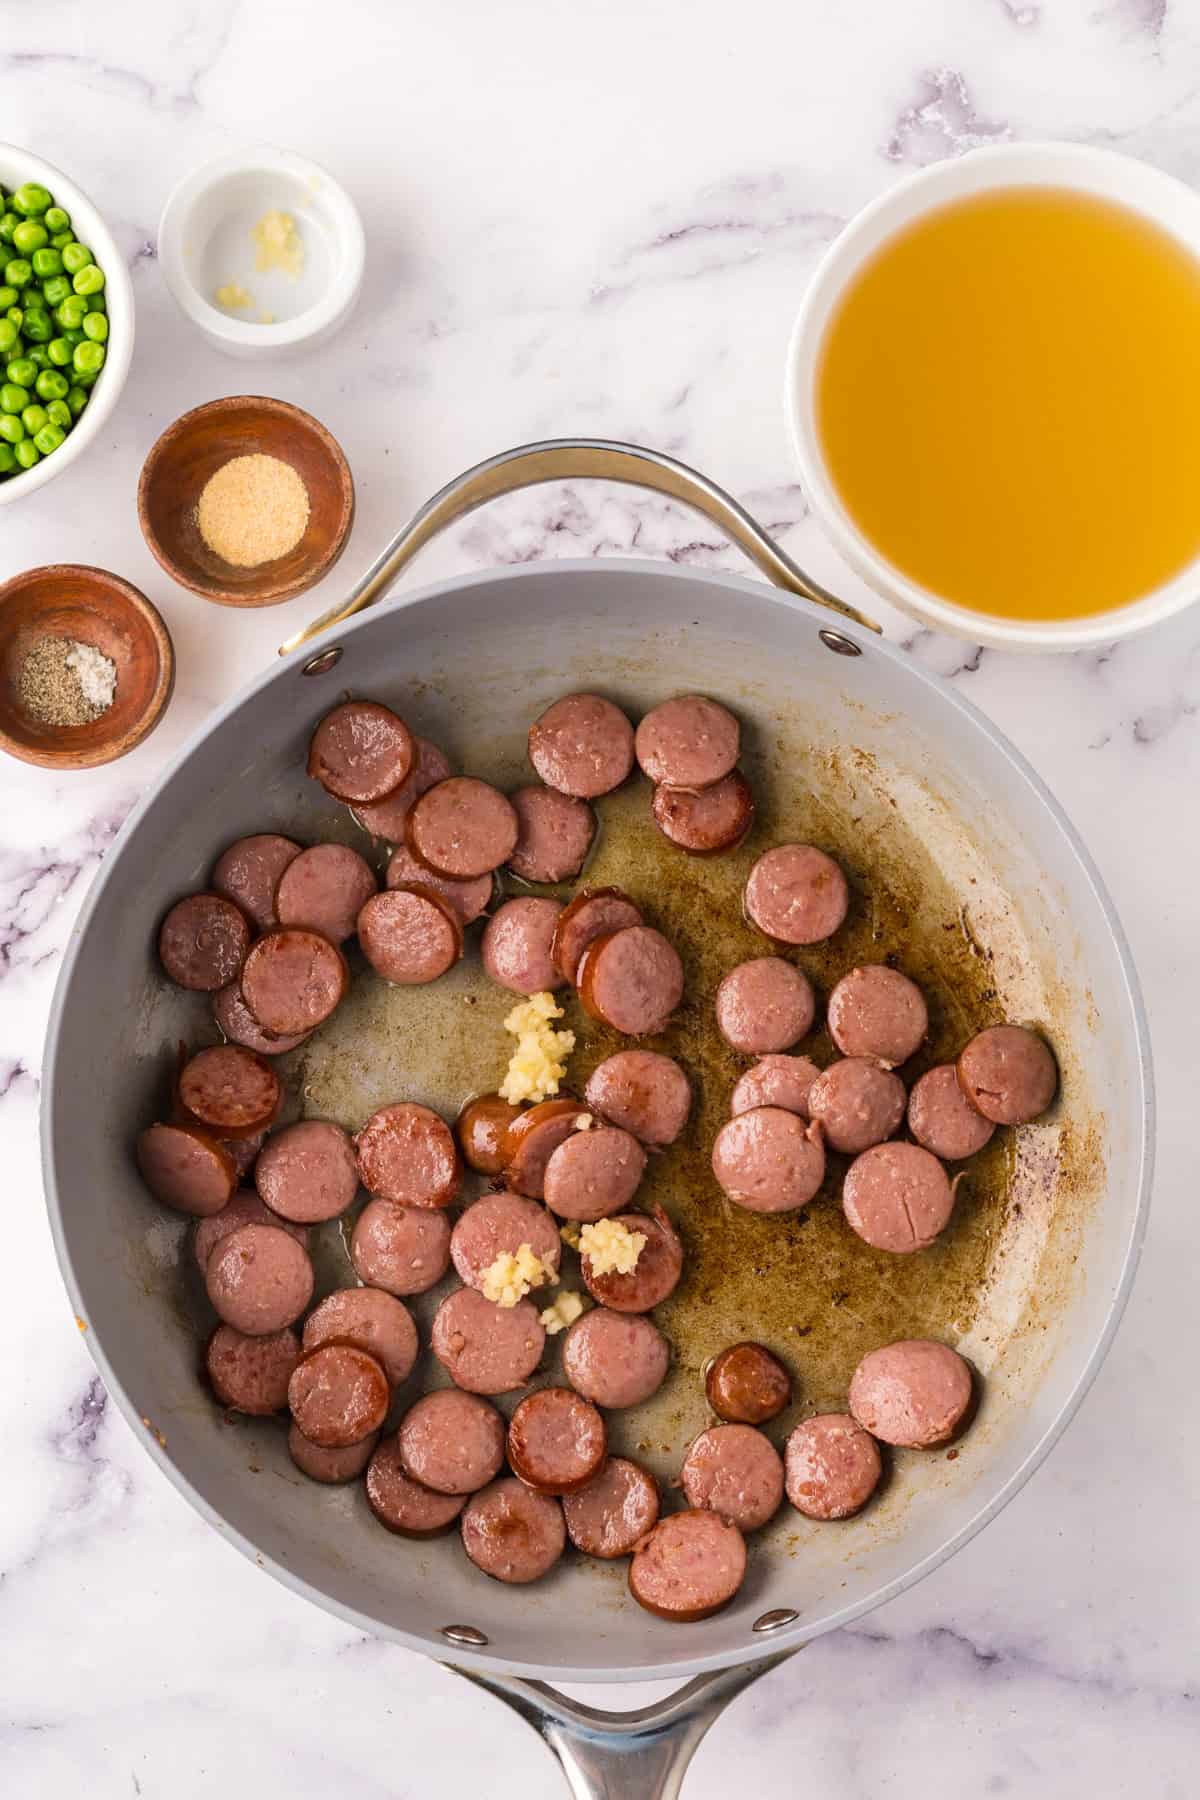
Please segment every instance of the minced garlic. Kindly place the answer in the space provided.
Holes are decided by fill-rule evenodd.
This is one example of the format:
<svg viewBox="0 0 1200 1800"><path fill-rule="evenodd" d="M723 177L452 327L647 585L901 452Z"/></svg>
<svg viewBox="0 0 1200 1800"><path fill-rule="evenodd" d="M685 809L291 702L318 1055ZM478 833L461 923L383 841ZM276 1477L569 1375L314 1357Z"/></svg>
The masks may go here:
<svg viewBox="0 0 1200 1800"><path fill-rule="evenodd" d="M305 248L292 215L276 208L264 213L254 226L251 233L256 246L256 269L262 273L278 269L297 279L304 268Z"/></svg>
<svg viewBox="0 0 1200 1800"><path fill-rule="evenodd" d="M253 298L243 285L232 279L216 290L214 298L217 305L228 310L244 309L253 305Z"/></svg>
<svg viewBox="0 0 1200 1800"><path fill-rule="evenodd" d="M570 1221L560 1227L560 1237L571 1249L578 1250L580 1245L581 1227L577 1222Z"/></svg>
<svg viewBox="0 0 1200 1800"><path fill-rule="evenodd" d="M541 991L515 1006L503 1021L504 1029L516 1036L518 1041L499 1089L500 1095L512 1105L525 1101L539 1102L558 1093L560 1081L565 1073L567 1059L575 1047L575 1034L568 1030L555 1030L551 1022L564 1016L550 991Z"/></svg>
<svg viewBox="0 0 1200 1800"><path fill-rule="evenodd" d="M567 1290L559 1294L550 1306L539 1314L540 1322L548 1334L552 1336L567 1328L579 1318L585 1309L584 1297L576 1291Z"/></svg>
<svg viewBox="0 0 1200 1800"><path fill-rule="evenodd" d="M481 1289L486 1299L503 1308L515 1307L533 1288L553 1284L557 1279L555 1271L539 1259L529 1243L523 1243L515 1253L503 1252L484 1270L481 1281Z"/></svg>
<svg viewBox="0 0 1200 1800"><path fill-rule="evenodd" d="M596 1223L584 1224L580 1232L579 1247L580 1254L587 1258L593 1275L602 1275L608 1273L629 1274L635 1269L640 1255L647 1242L645 1233L631 1230L615 1218L605 1218Z"/></svg>

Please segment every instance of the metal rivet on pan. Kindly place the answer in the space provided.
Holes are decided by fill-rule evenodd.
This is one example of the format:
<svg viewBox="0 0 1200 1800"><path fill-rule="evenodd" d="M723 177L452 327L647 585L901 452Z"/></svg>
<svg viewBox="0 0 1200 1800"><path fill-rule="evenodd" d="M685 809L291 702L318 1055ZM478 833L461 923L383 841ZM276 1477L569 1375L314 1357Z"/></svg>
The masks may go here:
<svg viewBox="0 0 1200 1800"><path fill-rule="evenodd" d="M490 1641L487 1635L477 1628L467 1625L452 1624L441 1628L441 1635L450 1642L471 1647L487 1647Z"/></svg>
<svg viewBox="0 0 1200 1800"><path fill-rule="evenodd" d="M861 646L842 634L828 628L821 628L818 634L821 642L831 651L842 656L856 657L862 654Z"/></svg>
<svg viewBox="0 0 1200 1800"><path fill-rule="evenodd" d="M753 1623L752 1630L756 1633L769 1633L796 1622L800 1615L796 1610L788 1608L777 1608L765 1612Z"/></svg>
<svg viewBox="0 0 1200 1800"><path fill-rule="evenodd" d="M344 653L342 647L334 646L321 652L309 660L302 668L302 674L306 676L315 676L328 672L340 661Z"/></svg>

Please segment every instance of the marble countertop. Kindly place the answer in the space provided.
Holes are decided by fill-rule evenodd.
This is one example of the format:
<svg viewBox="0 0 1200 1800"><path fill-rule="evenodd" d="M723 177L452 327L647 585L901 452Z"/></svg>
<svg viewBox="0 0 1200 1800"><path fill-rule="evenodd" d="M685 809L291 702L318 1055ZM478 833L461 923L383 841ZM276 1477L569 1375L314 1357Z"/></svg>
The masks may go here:
<svg viewBox="0 0 1200 1800"><path fill-rule="evenodd" d="M160 730L123 763L67 778L5 762L0 811L0 1137L6 1170L6 1290L0 1317L0 1787L16 1796L320 1796L486 1792L496 1800L559 1800L562 1779L527 1727L432 1663L360 1636L261 1577L217 1538L158 1475L104 1393L65 1303L42 1206L35 1126L44 1017L71 920L125 814L181 740L299 624L329 603L417 503L458 469L508 444L566 432L629 438L679 454L731 488L820 579L863 597L806 518L780 416L781 365L789 324L813 261L850 213L911 167L1009 137L1057 136L1117 146L1193 181L1200 176L1200 10L1167 0L751 1L733 11L713 0L514 0L419 7L355 0L335 14L312 0L17 4L0 3L0 132L69 169L110 219L134 274L139 339L129 385L101 443L59 481L0 515L0 578L51 559L99 563L132 578L164 611L179 651L179 687ZM1200 1731L1194 1652L1197 1605L1193 1156L1200 739L1200 609L1134 641L1078 657L1032 660L932 636L888 615L888 632L970 695L1032 759L1084 833L1121 911L1147 993L1161 1089L1160 1169L1147 1251L1117 1344L1064 1442L1006 1512L949 1566L853 1629L818 1642L737 1701L698 1752L687 1800L714 1800L750 1778L761 1796L868 1797L1193 1795ZM341 570L316 593L260 615L215 610L166 581L140 540L135 511L137 470L157 433L185 407L250 387L312 408L345 445L359 485L358 524ZM199 161L265 137L324 161L356 195L368 227L369 267L361 309L335 344L303 361L261 368L209 352L177 316L155 265L155 223L168 188ZM545 488L494 507L425 559L418 579L504 561L628 552L735 569L740 560L709 531L625 490Z"/></svg>

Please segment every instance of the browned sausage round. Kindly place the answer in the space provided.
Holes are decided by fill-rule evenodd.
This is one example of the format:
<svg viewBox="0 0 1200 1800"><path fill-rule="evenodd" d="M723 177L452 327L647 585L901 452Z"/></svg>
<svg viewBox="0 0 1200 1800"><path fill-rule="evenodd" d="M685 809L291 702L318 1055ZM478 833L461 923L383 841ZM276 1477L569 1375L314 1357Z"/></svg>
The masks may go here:
<svg viewBox="0 0 1200 1800"><path fill-rule="evenodd" d="M624 1209L633 1199L645 1171L646 1153L631 1133L612 1126L599 1126L569 1135L550 1156L544 1176L544 1203L560 1218L580 1222L591 1222Z"/></svg>
<svg viewBox="0 0 1200 1800"><path fill-rule="evenodd" d="M849 1385L849 1409L856 1421L875 1438L899 1447L933 1448L949 1441L963 1424L973 1399L971 1368L959 1354L942 1343L920 1339L897 1342L867 1354L860 1362Z"/></svg>
<svg viewBox="0 0 1200 1800"><path fill-rule="evenodd" d="M232 901L217 893L196 893L179 901L167 912L159 931L158 948L164 970L174 983L191 991L216 992L236 979L249 951L251 934L246 917Z"/></svg>
<svg viewBox="0 0 1200 1800"><path fill-rule="evenodd" d="M769 938L792 945L808 945L829 939L843 923L849 906L849 889L844 873L836 861L815 846L791 843L770 849L756 861L747 879L744 896L745 911L751 922Z"/></svg>
<svg viewBox="0 0 1200 1800"><path fill-rule="evenodd" d="M706 1374L706 1395L713 1410L726 1422L759 1425L778 1415L790 1403L792 1387L790 1375L781 1362L761 1344L745 1340L723 1350L711 1361Z"/></svg>
<svg viewBox="0 0 1200 1800"><path fill-rule="evenodd" d="M562 1245L557 1226L542 1205L510 1191L484 1195L462 1213L451 1235L450 1253L459 1278L470 1287L482 1288L484 1274L502 1253L514 1254L525 1244L553 1274L559 1269Z"/></svg>
<svg viewBox="0 0 1200 1800"><path fill-rule="evenodd" d="M390 1401L390 1386L380 1362L358 1346L348 1343L326 1343L305 1354L289 1381L288 1403L296 1424L307 1439L323 1448L344 1448L376 1433L384 1424Z"/></svg>
<svg viewBox="0 0 1200 1800"><path fill-rule="evenodd" d="M470 1498L460 1521L464 1548L469 1558L482 1572L508 1584L524 1584L540 1578L558 1561L565 1547L566 1535L561 1505L555 1499L532 1490L513 1477L503 1477Z"/></svg>
<svg viewBox="0 0 1200 1800"><path fill-rule="evenodd" d="M397 1204L381 1198L368 1203L356 1220L351 1240L351 1260L361 1281L399 1297L426 1292L440 1280L449 1266L451 1227L445 1212L424 1207Z"/></svg>
<svg viewBox="0 0 1200 1800"><path fill-rule="evenodd" d="M670 1359L670 1344L650 1318L642 1314L621 1313L602 1306L582 1315L569 1329L563 1342L563 1370L572 1387L595 1405L615 1409L637 1406L655 1394L667 1376Z"/></svg>
<svg viewBox="0 0 1200 1800"><path fill-rule="evenodd" d="M239 1183L244 1182L253 1170L258 1156L267 1138L266 1129L249 1135L223 1136L218 1140L232 1159Z"/></svg>
<svg viewBox="0 0 1200 1800"><path fill-rule="evenodd" d="M743 1053L758 1054L784 1051L806 1034L812 1026L817 1005L811 984L801 970L780 958L759 958L742 963L726 974L718 987L715 1005L718 1028L729 1044Z"/></svg>
<svg viewBox="0 0 1200 1800"><path fill-rule="evenodd" d="M257 1416L268 1416L282 1411L287 1406L288 1384L301 1355L300 1343L294 1331L286 1328L268 1334L248 1336L227 1324L220 1324L210 1337L206 1352L207 1373L217 1400L225 1408Z"/></svg>
<svg viewBox="0 0 1200 1800"><path fill-rule="evenodd" d="M157 1123L142 1131L137 1139L136 1160L141 1176L156 1199L175 1210L203 1218L218 1213L230 1202L237 1184L236 1165L226 1149L203 1133L186 1127Z"/></svg>
<svg viewBox="0 0 1200 1800"><path fill-rule="evenodd" d="M190 1057L180 1072L177 1089L180 1106L193 1120L225 1135L251 1136L267 1127L276 1115L282 1098L282 1085L276 1073L262 1057L242 1046L226 1045L205 1049Z"/></svg>
<svg viewBox="0 0 1200 1800"><path fill-rule="evenodd" d="M492 902L496 883L491 872L473 880L461 881L451 880L428 869L402 844L393 851L388 864L385 880L388 889L409 888L430 889L448 903L464 927L479 917Z"/></svg>
<svg viewBox="0 0 1200 1800"><path fill-rule="evenodd" d="M415 737L416 760L407 778L380 801L353 804L351 812L357 823L375 838L396 844L403 841L405 819L415 800L432 786L450 777L452 770L448 760L440 748L427 739Z"/></svg>
<svg viewBox="0 0 1200 1800"><path fill-rule="evenodd" d="M343 1484L356 1479L366 1468L379 1442L380 1435L377 1430L355 1444L338 1448L323 1447L310 1442L293 1421L288 1432L288 1451L295 1466L311 1479L328 1485Z"/></svg>
<svg viewBox="0 0 1200 1800"><path fill-rule="evenodd" d="M378 885L374 871L355 850L337 843L322 843L305 850L286 867L276 890L276 909L279 924L313 930L333 943L340 943L354 933L359 914L368 899L376 893Z"/></svg>
<svg viewBox="0 0 1200 1800"><path fill-rule="evenodd" d="M855 1159L845 1177L842 1199L845 1216L852 1229L873 1248L906 1255L929 1247L948 1223L954 1206L954 1189L940 1161L918 1145L892 1142L877 1145Z"/></svg>
<svg viewBox="0 0 1200 1800"><path fill-rule="evenodd" d="M628 778L634 763L634 730L624 713L609 701L595 694L571 694L555 702L535 721L528 734L528 756L538 776L549 787L576 798L591 799L612 791Z"/></svg>
<svg viewBox="0 0 1200 1800"><path fill-rule="evenodd" d="M405 1473L401 1459L397 1434L382 1440L370 1459L365 1484L368 1503L378 1521L394 1533L411 1538L430 1538L446 1532L458 1518L466 1503L466 1495L441 1495L415 1482Z"/></svg>
<svg viewBox="0 0 1200 1800"><path fill-rule="evenodd" d="M607 1435L603 1417L594 1405L569 1388L551 1387L538 1390L518 1403L511 1418L507 1438L507 1458L516 1477L539 1492L561 1496L586 1485L601 1468L607 1455Z"/></svg>
<svg viewBox="0 0 1200 1800"><path fill-rule="evenodd" d="M564 986L564 980L552 961L551 948L558 919L563 909L559 902L548 898L525 896L505 901L485 926L481 943L481 956L484 970L491 980L517 994L528 995Z"/></svg>
<svg viewBox="0 0 1200 1800"><path fill-rule="evenodd" d="M731 1094L730 1112L733 1117L757 1107L777 1107L794 1113L807 1120L809 1116L808 1099L811 1088L820 1071L808 1057L771 1054L761 1058L740 1077Z"/></svg>
<svg viewBox="0 0 1200 1800"><path fill-rule="evenodd" d="M775 1213L797 1210L810 1202L820 1188L825 1172L825 1157L818 1126L808 1125L797 1115L775 1107L763 1107L741 1114L727 1122L717 1134L712 1151L712 1171L728 1198L751 1211Z"/></svg>
<svg viewBox="0 0 1200 1800"><path fill-rule="evenodd" d="M429 1108L414 1102L400 1102L380 1108L357 1133L354 1143L362 1183L374 1196L406 1205L442 1208L452 1203L462 1182L462 1168L452 1133L443 1120Z"/></svg>
<svg viewBox="0 0 1200 1800"><path fill-rule="evenodd" d="M785 1485L788 1499L797 1510L811 1519L840 1520L857 1513L873 1495L883 1472L880 1454L874 1439L848 1414L817 1415L798 1425L789 1435L785 1448Z"/></svg>
<svg viewBox="0 0 1200 1800"><path fill-rule="evenodd" d="M311 1299L314 1282L312 1263L306 1250L282 1227L248 1224L227 1235L210 1252L204 1278L210 1302L223 1321L249 1336L268 1335L292 1324L305 1310Z"/></svg>
<svg viewBox="0 0 1200 1800"><path fill-rule="evenodd" d="M304 1249L308 1248L308 1232L305 1227L286 1223L275 1216L252 1187L238 1190L226 1205L219 1212L200 1219L196 1226L193 1239L193 1253L201 1273L205 1273L211 1252L220 1241L242 1226L248 1224L282 1226Z"/></svg>
<svg viewBox="0 0 1200 1800"><path fill-rule="evenodd" d="M475 1097L464 1106L456 1122L455 1131L464 1161L474 1170L489 1175L500 1174L507 1163L506 1133L521 1113L521 1108L505 1100L497 1092Z"/></svg>
<svg viewBox="0 0 1200 1800"><path fill-rule="evenodd" d="M358 1171L349 1135L331 1121L305 1120L286 1127L272 1136L257 1160L254 1185L273 1213L298 1223L312 1224L338 1217L352 1204L358 1188Z"/></svg>
<svg viewBox="0 0 1200 1800"><path fill-rule="evenodd" d="M743 1532L759 1529L772 1518L782 1502L784 1486L783 1462L764 1433L744 1423L725 1423L705 1430L692 1443L682 1465L681 1482L690 1507L716 1512Z"/></svg>
<svg viewBox="0 0 1200 1800"><path fill-rule="evenodd" d="M594 939L586 949L577 970L578 992L586 1013L627 1036L652 1035L662 1030L682 999L685 978L679 956L667 939L651 926L635 925Z"/></svg>
<svg viewBox="0 0 1200 1800"><path fill-rule="evenodd" d="M891 1137L904 1119L906 1095L901 1078L867 1057L847 1057L832 1064L813 1083L808 1096L809 1118L820 1123L826 1144L840 1153L855 1155Z"/></svg>
<svg viewBox="0 0 1200 1800"><path fill-rule="evenodd" d="M399 1454L406 1473L432 1491L447 1494L469 1494L487 1485L498 1474L504 1460L505 1422L496 1407L472 1394L443 1389L418 1399L402 1420L398 1434Z"/></svg>
<svg viewBox="0 0 1200 1800"><path fill-rule="evenodd" d="M516 844L519 830L516 812L508 798L492 785L473 777L452 777L432 787L413 804L405 823L405 842L415 857L436 873L461 881L486 876L509 860Z"/></svg>
<svg viewBox="0 0 1200 1800"><path fill-rule="evenodd" d="M624 1313L645 1313L667 1299L678 1284L683 1269L683 1248L677 1233L663 1208L655 1203L650 1213L630 1212L617 1217L629 1231L644 1235L646 1240L633 1270L624 1274L614 1271L595 1273L586 1254L581 1259L583 1279L590 1293L602 1305Z"/></svg>
<svg viewBox="0 0 1200 1800"><path fill-rule="evenodd" d="M899 971L880 963L854 968L836 983L829 997L827 1013L829 1031L837 1047L847 1057L872 1057L888 1069L903 1063L915 1052L926 1035L928 1019L926 1004L918 986Z"/></svg>
<svg viewBox="0 0 1200 1800"><path fill-rule="evenodd" d="M746 1544L740 1531L713 1511L693 1510L669 1515L661 1519L648 1538L636 1548L630 1564L628 1580L631 1596L647 1610L673 1622L694 1622L714 1614L731 1601L741 1586L746 1570Z"/></svg>
<svg viewBox="0 0 1200 1800"><path fill-rule="evenodd" d="M463 1287L450 1294L440 1305L433 1321L431 1349L458 1387L472 1393L490 1395L504 1393L525 1383L536 1369L544 1349L545 1334L536 1309L527 1299L508 1309L493 1304L473 1287Z"/></svg>
<svg viewBox="0 0 1200 1800"><path fill-rule="evenodd" d="M250 1013L266 1031L284 1035L310 1032L330 1017L345 994L349 979L347 964L338 948L316 933L296 928L280 928L261 937L250 949L242 971L241 992Z"/></svg>
<svg viewBox="0 0 1200 1800"><path fill-rule="evenodd" d="M673 698L653 708L638 724L635 739L635 752L640 767L652 782L677 788L705 789L722 780L733 768L740 752L740 727L734 715L718 703L699 694Z"/></svg>
<svg viewBox="0 0 1200 1800"><path fill-rule="evenodd" d="M353 804L380 801L408 778L416 760L415 740L403 720L386 706L373 702L351 700L334 707L319 723L310 742L307 770L333 797Z"/></svg>
<svg viewBox="0 0 1200 1800"><path fill-rule="evenodd" d="M639 1048L617 1052L597 1065L588 1080L584 1095L591 1107L609 1123L630 1132L644 1144L662 1149L674 1142L684 1129L691 1107L691 1090L686 1074L671 1057Z"/></svg>
<svg viewBox="0 0 1200 1800"><path fill-rule="evenodd" d="M755 808L752 789L737 769L710 787L699 790L661 785L655 787L651 804L652 815L658 828L669 841L692 855L713 855L736 848L748 834L754 822Z"/></svg>
<svg viewBox="0 0 1200 1800"><path fill-rule="evenodd" d="M212 871L211 883L213 890L233 901L260 932L279 923L275 909L275 893L284 870L301 852L301 846L285 836L268 833L249 836L235 841L219 857Z"/></svg>
<svg viewBox="0 0 1200 1800"><path fill-rule="evenodd" d="M213 1017L224 1038L267 1057L286 1054L306 1041L309 1032L287 1035L278 1035L264 1031L245 1003L239 983L235 981L213 995Z"/></svg>
<svg viewBox="0 0 1200 1800"><path fill-rule="evenodd" d="M563 1508L567 1531L573 1544L583 1553L607 1560L631 1554L658 1522L661 1501L656 1481L650 1473L628 1458L610 1457L601 1470L586 1486L564 1497Z"/></svg>
<svg viewBox="0 0 1200 1800"><path fill-rule="evenodd" d="M527 786L514 793L510 798L519 822L518 841L508 863L512 872L524 880L537 883L557 883L573 879L580 871L589 851L596 828L595 816L586 802L548 787Z"/></svg>
<svg viewBox="0 0 1200 1800"><path fill-rule="evenodd" d="M552 946L553 961L566 980L575 984L584 952L593 941L600 937L642 923L642 915L632 900L615 887L596 889L584 889L569 902L559 916Z"/></svg>
<svg viewBox="0 0 1200 1800"><path fill-rule="evenodd" d="M543 1198L545 1173L551 1154L573 1133L585 1128L592 1116L585 1104L565 1095L538 1104L520 1113L511 1124L502 1147L508 1185L516 1192L535 1199Z"/></svg>
<svg viewBox="0 0 1200 1800"><path fill-rule="evenodd" d="M997 1124L1016 1125L1030 1122L1049 1108L1058 1086L1058 1068L1053 1054L1042 1038L1024 1027L1004 1025L984 1029L967 1044L957 1061L958 1078L966 1096L983 1116Z"/></svg>
<svg viewBox="0 0 1200 1800"><path fill-rule="evenodd" d="M926 1072L914 1085L908 1099L908 1126L917 1142L944 1161L962 1160L978 1152L989 1142L996 1128L993 1122L983 1116L962 1090L955 1064L942 1064Z"/></svg>
<svg viewBox="0 0 1200 1800"><path fill-rule="evenodd" d="M395 985L422 985L441 978L463 955L463 927L451 904L429 885L416 883L375 894L367 900L357 918L358 939L364 955L378 975Z"/></svg>
<svg viewBox="0 0 1200 1800"><path fill-rule="evenodd" d="M420 1349L416 1325L404 1304L389 1293L370 1287L340 1289L327 1296L305 1320L302 1337L303 1350L307 1353L333 1342L351 1343L368 1352L381 1365L391 1387L399 1386L412 1373Z"/></svg>

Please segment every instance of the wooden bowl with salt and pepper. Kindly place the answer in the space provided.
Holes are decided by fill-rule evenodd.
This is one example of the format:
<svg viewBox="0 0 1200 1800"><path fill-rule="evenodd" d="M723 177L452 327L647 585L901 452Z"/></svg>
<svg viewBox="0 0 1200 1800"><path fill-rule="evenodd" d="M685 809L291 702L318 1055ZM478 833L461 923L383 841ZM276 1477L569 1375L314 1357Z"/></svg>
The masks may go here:
<svg viewBox="0 0 1200 1800"><path fill-rule="evenodd" d="M48 768L81 769L110 762L129 752L149 734L164 712L173 688L175 663L171 637L157 609L136 587L103 569L62 563L31 569L0 585L0 748L21 760Z"/></svg>
<svg viewBox="0 0 1200 1800"><path fill-rule="evenodd" d="M257 607L280 603L310 588L329 572L345 547L354 517L354 486L348 464L338 442L314 417L285 402L264 396L234 396L214 400L181 416L159 437L143 465L138 492L139 521L148 546L162 567L179 583L219 605Z"/></svg>

